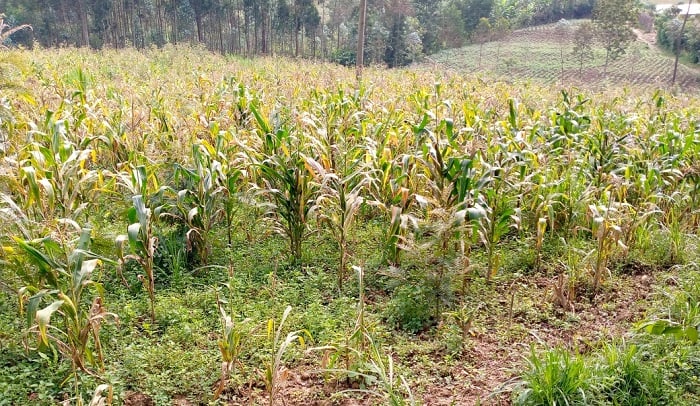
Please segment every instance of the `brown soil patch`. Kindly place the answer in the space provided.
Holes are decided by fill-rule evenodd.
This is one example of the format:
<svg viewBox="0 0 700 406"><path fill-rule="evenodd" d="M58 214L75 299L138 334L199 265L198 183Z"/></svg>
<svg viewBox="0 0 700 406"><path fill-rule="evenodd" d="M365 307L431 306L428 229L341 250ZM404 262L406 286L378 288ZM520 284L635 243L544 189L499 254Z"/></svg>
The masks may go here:
<svg viewBox="0 0 700 406"><path fill-rule="evenodd" d="M636 28L632 28L639 41L643 42L650 46L655 46L656 44L656 32L654 31L648 32L648 33L643 31Z"/></svg>
<svg viewBox="0 0 700 406"><path fill-rule="evenodd" d="M149 396L145 394L138 392L128 392L124 399L123 406L155 406L154 400Z"/></svg>

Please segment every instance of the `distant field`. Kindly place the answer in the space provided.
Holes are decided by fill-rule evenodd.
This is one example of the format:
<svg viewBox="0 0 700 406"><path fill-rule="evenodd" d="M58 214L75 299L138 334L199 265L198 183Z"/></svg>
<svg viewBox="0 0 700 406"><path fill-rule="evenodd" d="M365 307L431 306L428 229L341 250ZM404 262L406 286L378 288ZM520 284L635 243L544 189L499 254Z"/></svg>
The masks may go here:
<svg viewBox="0 0 700 406"><path fill-rule="evenodd" d="M563 81L565 85L578 85L591 88L601 88L610 85L634 85L656 87L663 87L669 84L673 66L673 59L654 46L642 41L634 42L621 58L610 63L606 73L604 68L605 60L605 50L598 45L594 50L594 58L586 63L581 70L572 53L573 45L570 40L560 38L555 31L554 25L546 25L516 31L503 40L484 44L481 54L481 65L479 56L480 50L478 44L449 50L430 56L425 65L437 65L460 72L490 73L511 80L530 80L534 82L548 84L557 84ZM677 84L683 89L700 88L700 68L681 65L678 70ZM579 22L573 21L571 32ZM562 74L562 53L564 61Z"/></svg>
<svg viewBox="0 0 700 406"><path fill-rule="evenodd" d="M655 5L683 5L688 3L688 1L664 0L645 0L644 3Z"/></svg>

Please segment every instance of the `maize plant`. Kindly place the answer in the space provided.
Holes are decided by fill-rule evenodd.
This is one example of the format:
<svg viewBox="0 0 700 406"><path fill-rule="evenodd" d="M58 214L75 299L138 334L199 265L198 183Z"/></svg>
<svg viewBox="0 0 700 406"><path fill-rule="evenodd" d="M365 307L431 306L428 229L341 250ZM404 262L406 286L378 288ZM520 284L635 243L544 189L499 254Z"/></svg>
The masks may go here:
<svg viewBox="0 0 700 406"><path fill-rule="evenodd" d="M612 256L616 251L618 246L625 250L627 249L622 240L623 236L621 227L619 225L619 212L611 200L607 205L590 205L589 208L592 225L591 231L595 239L596 247L591 253L593 256L592 266L593 270L593 286L594 292L598 292L604 275L610 272L608 265Z"/></svg>
<svg viewBox="0 0 700 406"><path fill-rule="evenodd" d="M66 121L53 119L53 113L48 113L44 124L49 133L34 132L33 136L35 140L22 151L24 156L20 163L20 177L26 188L22 191L21 198L22 204L36 221L49 221L57 217L75 220L94 202L94 198L103 182L103 174L90 168L97 158L95 150L82 149L69 140L66 134Z"/></svg>
<svg viewBox="0 0 700 406"><path fill-rule="evenodd" d="M221 337L217 342L222 358L220 381L214 394L214 400L218 399L226 387L230 376L234 369L243 367L240 358L244 347L252 332L251 324L251 319L245 319L239 322L234 321L234 309L226 310L227 305L233 306L233 301L222 298L217 296L217 306L220 314L220 318L222 326L222 333ZM232 293L232 289L230 284L226 284L227 289Z"/></svg>
<svg viewBox="0 0 700 406"><path fill-rule="evenodd" d="M291 306L287 306L277 326L274 319L269 319L267 325L267 338L270 343L270 359L265 367L264 376L264 380L269 398L269 405L273 406L279 393L279 386L287 377L288 371L284 365L283 357L291 346L297 341L303 349L306 341L304 338L305 335L310 338L309 332L305 330L299 330L287 333L287 335L283 336L284 325L292 309Z"/></svg>
<svg viewBox="0 0 700 406"><path fill-rule="evenodd" d="M164 186L163 190L166 203L156 209L161 218L169 218L186 227L187 250L194 251L203 265L207 266L211 248L210 234L215 223L227 213L223 201L230 186L225 174L222 162L227 159L222 156L217 156L216 149L206 141L201 141L192 146L192 156L195 168L186 168L180 165L175 165L174 176L174 182L179 185L184 185L184 188L176 188L169 186Z"/></svg>
<svg viewBox="0 0 700 406"><path fill-rule="evenodd" d="M55 350L71 362L71 373L73 377L76 404L83 404L80 386L80 373L86 373L98 377L104 369L104 359L99 333L103 322L117 320L117 315L106 311L101 294L102 286L92 277L99 264L107 260L89 252L91 229L84 228L74 246L60 244L48 237L34 242L15 238L17 244L26 257L28 261L41 276L28 281L33 283L20 289L20 301L26 310L26 316L30 327L28 332L36 334L36 349L42 352ZM58 316L60 322L55 321Z"/></svg>
<svg viewBox="0 0 700 406"><path fill-rule="evenodd" d="M158 242L158 238L154 235L153 228L153 218L151 209L147 207L142 195L136 195L132 197L133 205L127 212L127 216L129 223L126 235L121 235L116 238L116 242L119 254L120 262L123 266L127 260L136 260L145 272L145 276L139 274L139 278L148 292L149 298L151 322L155 323L156 319L155 310L155 282L154 257ZM124 254L125 250L128 250L128 254Z"/></svg>
<svg viewBox="0 0 700 406"><path fill-rule="evenodd" d="M486 278L489 282L497 272L500 265L500 255L497 248L499 242L511 229L520 227L520 220L519 209L514 206L513 197L508 194L513 187L508 178L511 166L506 163L514 159L510 157L499 166L483 164L487 167L487 172L483 181L486 186L482 188L481 201L477 202L487 211L484 220L480 223L478 232L480 240L486 249L487 261Z"/></svg>
<svg viewBox="0 0 700 406"><path fill-rule="evenodd" d="M353 224L361 207L366 201L363 194L373 181L370 173L360 159L361 149L355 148L346 152L337 159L335 172L330 168L324 168L319 162L309 159L309 164L318 175L319 189L319 195L314 206L319 223L328 227L338 247L339 259L337 278L338 289L342 291L343 283L347 276L350 253L349 240L351 235ZM368 204L377 204L370 199Z"/></svg>
<svg viewBox="0 0 700 406"><path fill-rule="evenodd" d="M300 263L302 258L302 244L308 235L308 219L318 194L318 185L312 181L317 175L309 160L301 150L302 140L292 134L290 129L280 129L269 141L273 147L277 150L275 154L267 156L256 165L263 183L261 193L271 204L272 209L269 213L274 225L275 230L287 238L289 245L289 253L294 263Z"/></svg>
<svg viewBox="0 0 700 406"><path fill-rule="evenodd" d="M348 384L354 378L358 376L358 373L367 360L367 352L370 336L365 313L365 299L364 272L362 268L357 266L353 266L358 279L358 298L357 313L352 331L348 335L344 337L341 343L320 348L325 351L324 360L324 367L334 371L337 365L342 365L345 369L339 372L347 374L347 378Z"/></svg>

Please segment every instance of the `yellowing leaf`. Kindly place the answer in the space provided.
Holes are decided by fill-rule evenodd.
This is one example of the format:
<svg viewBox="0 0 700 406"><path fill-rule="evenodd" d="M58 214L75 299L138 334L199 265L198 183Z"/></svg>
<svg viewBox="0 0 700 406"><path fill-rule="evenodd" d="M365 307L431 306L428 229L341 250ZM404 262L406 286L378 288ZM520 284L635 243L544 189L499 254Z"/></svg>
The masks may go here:
<svg viewBox="0 0 700 406"><path fill-rule="evenodd" d="M48 345L48 339L47 330L50 323L51 316L55 312L63 305L64 301L63 300L59 300L52 303L48 306L36 312L36 320L39 331L40 340L44 345Z"/></svg>

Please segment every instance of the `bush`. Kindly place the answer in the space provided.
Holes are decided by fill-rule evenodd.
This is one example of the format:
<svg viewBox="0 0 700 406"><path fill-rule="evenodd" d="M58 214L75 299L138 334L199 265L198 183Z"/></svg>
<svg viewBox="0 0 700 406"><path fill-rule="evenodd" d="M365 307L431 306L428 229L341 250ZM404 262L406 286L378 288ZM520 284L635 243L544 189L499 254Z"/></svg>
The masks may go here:
<svg viewBox="0 0 700 406"><path fill-rule="evenodd" d="M392 298L388 304L385 314L387 321L392 327L401 329L414 334L428 327L433 322L432 309L429 305L430 301L424 287L411 285L403 285L396 290Z"/></svg>

